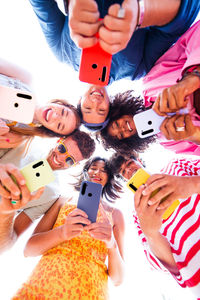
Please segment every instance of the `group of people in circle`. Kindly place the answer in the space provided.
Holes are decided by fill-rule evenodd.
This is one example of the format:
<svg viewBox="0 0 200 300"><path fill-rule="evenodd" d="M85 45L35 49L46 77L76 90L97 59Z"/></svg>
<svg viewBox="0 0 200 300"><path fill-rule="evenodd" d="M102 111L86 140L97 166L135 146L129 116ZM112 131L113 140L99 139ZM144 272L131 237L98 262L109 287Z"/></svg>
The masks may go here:
<svg viewBox="0 0 200 300"><path fill-rule="evenodd" d="M200 8L200 1L182 0L161 1L155 0L126 0L113 4L112 1L76 0L64 1L66 12L61 11L55 0L29 0L50 48L59 60L71 66L78 72L81 49L92 46L98 41L103 49L113 55L109 83L124 78L131 80L142 78L143 96L136 95L134 91L130 90L110 96L107 91L107 87L88 84L77 106L62 99L54 99L42 106L38 100L32 124L24 124L0 118L0 248L2 253L12 246L17 239L35 220L43 215L26 245L24 252L25 256L43 256L31 275L11 299L108 299L108 275L116 286L122 283L124 276L124 247L125 221L122 212L112 204L123 195L124 185L143 165L139 159L139 154L144 152L150 144L159 141L161 145L177 154L200 156L200 61L200 20L193 24ZM136 192L134 198L135 210L132 217L144 247L147 258L154 267L171 273L178 283L183 287L189 287L195 296L200 300L200 267L196 262L200 254L199 241L200 175L200 161L196 156L193 161L186 156L181 159L176 158L159 174L152 175ZM57 171L70 168L85 159L82 171L74 185L76 191L80 191L80 185L86 172L89 181L101 184L103 188L96 222L92 224L85 212L77 208L77 193L64 197L60 195L59 190ZM35 136L39 136L43 142L47 137L57 138L56 145L47 154L46 159L55 173L56 181L31 194L19 169L27 162L23 155L30 161L41 158L31 148ZM30 91L30 78L27 72L3 59L0 59L0 85L23 90ZM138 136L133 117L137 114L152 108L159 116L165 116L159 134L142 139ZM107 150L112 149L114 153L108 160L102 157L92 156L95 150L96 139ZM183 199L177 209L164 222L162 218L163 213L176 199ZM118 12L122 7L125 15L119 17ZM181 108L187 108L187 113L180 113Z"/></svg>

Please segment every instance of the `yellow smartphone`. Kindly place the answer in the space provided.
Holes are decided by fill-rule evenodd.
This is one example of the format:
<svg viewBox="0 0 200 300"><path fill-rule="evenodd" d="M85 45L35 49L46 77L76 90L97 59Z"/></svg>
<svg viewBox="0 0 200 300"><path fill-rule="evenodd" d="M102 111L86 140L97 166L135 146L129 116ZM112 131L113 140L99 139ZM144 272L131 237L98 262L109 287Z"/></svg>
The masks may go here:
<svg viewBox="0 0 200 300"><path fill-rule="evenodd" d="M55 180L55 175L54 177L53 171L50 166L46 159L40 159L29 164L20 170L21 174L22 173L26 180L26 184L30 192L33 192L46 185L50 183Z"/></svg>
<svg viewBox="0 0 200 300"><path fill-rule="evenodd" d="M139 187L143 184L145 184L147 180L151 175L148 173L142 168L140 168L131 178L127 183L127 187L134 193L136 192ZM175 200L171 205L171 206L167 208L162 217L164 220L168 218L173 212L180 203L180 201L179 200ZM153 196L157 193L159 189L157 189L152 193L152 197ZM165 197L164 199L160 202L164 201Z"/></svg>

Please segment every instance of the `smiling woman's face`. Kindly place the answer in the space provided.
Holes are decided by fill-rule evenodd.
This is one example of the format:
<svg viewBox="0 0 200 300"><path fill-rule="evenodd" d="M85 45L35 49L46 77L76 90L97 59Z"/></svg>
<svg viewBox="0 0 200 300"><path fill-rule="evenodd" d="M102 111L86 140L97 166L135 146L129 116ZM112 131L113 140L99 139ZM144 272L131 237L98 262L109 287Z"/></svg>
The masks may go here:
<svg viewBox="0 0 200 300"><path fill-rule="evenodd" d="M101 123L105 121L107 117L109 110L110 103L109 101L109 97L105 88L106 87L102 87L93 85L89 85L88 89L87 90L81 98L80 102L81 106L81 110L83 117L83 121L87 122L88 123Z"/></svg>
<svg viewBox="0 0 200 300"><path fill-rule="evenodd" d="M45 127L53 131L62 135L67 135L73 132L77 127L77 117L72 109L64 105L52 103L48 104L48 105L38 108L36 112L36 117L39 122Z"/></svg>
<svg viewBox="0 0 200 300"><path fill-rule="evenodd" d="M112 122L108 125L108 134L120 140L123 139L128 138L132 136L136 133L136 129L135 124L133 120L133 116L129 115L124 115L119 119Z"/></svg>
<svg viewBox="0 0 200 300"><path fill-rule="evenodd" d="M106 184L108 180L108 175L105 169L105 162L101 160L99 160L92 163L88 170L88 175L90 179L91 182L99 183L100 184L104 187Z"/></svg>

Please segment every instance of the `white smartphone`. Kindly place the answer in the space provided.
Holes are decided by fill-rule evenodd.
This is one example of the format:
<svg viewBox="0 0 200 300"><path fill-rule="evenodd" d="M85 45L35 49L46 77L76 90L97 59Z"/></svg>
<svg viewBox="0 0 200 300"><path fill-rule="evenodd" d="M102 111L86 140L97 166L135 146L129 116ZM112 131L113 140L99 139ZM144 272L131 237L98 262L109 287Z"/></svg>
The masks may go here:
<svg viewBox="0 0 200 300"><path fill-rule="evenodd" d="M0 118L6 119L22 123L27 124L31 123L33 120L36 104L36 100L34 95L30 92L5 86L0 85Z"/></svg>
<svg viewBox="0 0 200 300"><path fill-rule="evenodd" d="M33 192L46 185L55 180L55 175L54 177L53 171L50 166L46 159L42 159L33 162L22 168L20 171L22 173L26 180L26 184L30 192Z"/></svg>
<svg viewBox="0 0 200 300"><path fill-rule="evenodd" d="M153 109L149 109L149 110L144 111L135 115L133 118L136 128L138 135L141 138L145 138L156 134L160 132L160 127L163 121L166 117L167 116L161 116L156 113ZM180 109L179 112L183 114L184 114L188 113L188 109ZM175 114L176 113L170 113L167 115L171 116Z"/></svg>

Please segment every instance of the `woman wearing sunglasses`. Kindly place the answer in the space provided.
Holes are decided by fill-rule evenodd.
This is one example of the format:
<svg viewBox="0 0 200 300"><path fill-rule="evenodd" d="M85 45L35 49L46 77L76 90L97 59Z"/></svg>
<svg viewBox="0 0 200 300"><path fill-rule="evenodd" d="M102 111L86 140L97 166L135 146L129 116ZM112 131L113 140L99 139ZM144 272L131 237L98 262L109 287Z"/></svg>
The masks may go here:
<svg viewBox="0 0 200 300"><path fill-rule="evenodd" d="M114 178L109 162L103 158L96 157L86 163L83 170L87 171L89 181L101 184L103 188L102 195L97 217L97 221L93 223L90 222L85 212L76 207L77 197L74 196L67 200L63 198L59 199L42 219L36 228L25 249L25 256L31 256L44 255L41 259L26 283L22 287L12 299L33 299L39 296L43 299L108 299L108 291L107 284L109 275L115 285L119 285L122 281L123 277L123 250L124 220L121 212L108 204L108 201L113 202L118 197L116 193L122 189ZM76 189L80 189L80 182L83 178L83 174L75 186ZM108 260L107 266L105 263L106 257Z"/></svg>

